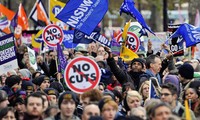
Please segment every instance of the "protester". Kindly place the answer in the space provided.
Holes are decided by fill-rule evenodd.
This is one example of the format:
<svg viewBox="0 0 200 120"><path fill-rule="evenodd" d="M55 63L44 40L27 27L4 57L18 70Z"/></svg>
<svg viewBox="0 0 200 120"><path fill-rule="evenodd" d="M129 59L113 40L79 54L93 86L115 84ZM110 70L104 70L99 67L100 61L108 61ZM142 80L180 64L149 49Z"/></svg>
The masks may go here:
<svg viewBox="0 0 200 120"><path fill-rule="evenodd" d="M75 120L79 120L81 119L77 117L74 113L76 109L76 107L78 104L78 99L76 94L71 91L67 91L63 93L62 93L59 98L58 103L58 104L60 111L58 114L53 117L51 117L44 120L66 120L70 119Z"/></svg>
<svg viewBox="0 0 200 120"><path fill-rule="evenodd" d="M93 104L88 104L90 105L86 105L83 109L82 118L82 120L89 120L91 116L100 116L100 110L98 106L99 105Z"/></svg>
<svg viewBox="0 0 200 120"><path fill-rule="evenodd" d="M171 107L173 112L175 113L180 117L185 118L185 107L177 100L178 98L178 93L177 88L174 84L168 83L163 85L162 84L162 88L160 96L161 100L162 101L169 104ZM191 118L195 120L196 119L193 112L191 111L190 110Z"/></svg>
<svg viewBox="0 0 200 120"><path fill-rule="evenodd" d="M27 97L25 101L26 111L24 115L24 120L40 120L44 119L42 117L42 115L44 111L44 100L41 94L37 93L33 93L31 94Z"/></svg>
<svg viewBox="0 0 200 120"><path fill-rule="evenodd" d="M168 120L168 118L172 115L172 111L169 105L168 105L164 103L159 103L161 104L157 104L157 105L153 107L151 116L151 120Z"/></svg>
<svg viewBox="0 0 200 120"><path fill-rule="evenodd" d="M0 109L0 120L16 120L14 112L15 111L14 108L10 107L5 107L7 108Z"/></svg>
<svg viewBox="0 0 200 120"><path fill-rule="evenodd" d="M7 93L3 90L0 90L0 109L7 107L9 104Z"/></svg>
<svg viewBox="0 0 200 120"><path fill-rule="evenodd" d="M101 112L101 117L102 115L103 120L113 120L114 119L116 114L118 110L118 106L116 102L113 100L109 98L102 98L104 99L100 100L98 105Z"/></svg>

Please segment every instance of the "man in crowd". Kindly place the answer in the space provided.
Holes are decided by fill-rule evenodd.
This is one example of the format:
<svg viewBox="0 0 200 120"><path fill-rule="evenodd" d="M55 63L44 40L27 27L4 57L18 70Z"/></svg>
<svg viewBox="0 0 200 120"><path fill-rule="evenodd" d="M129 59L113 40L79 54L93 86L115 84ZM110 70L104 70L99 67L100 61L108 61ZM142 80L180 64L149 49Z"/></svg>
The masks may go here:
<svg viewBox="0 0 200 120"><path fill-rule="evenodd" d="M185 107L177 100L178 98L178 93L177 88L174 84L170 83L166 83L168 84L164 84L163 83L161 92L160 96L161 95L160 97L161 101L162 101L169 104L171 106L173 113L177 114L180 117L185 118ZM196 119L192 111L191 112L191 118L194 120Z"/></svg>
<svg viewBox="0 0 200 120"><path fill-rule="evenodd" d="M130 82L135 85L136 90L139 90L140 76L140 75L144 74L145 62L144 60L140 58L136 58L131 61L130 68L131 70L129 71L123 70L117 66L117 65L113 57L112 58L112 54L108 49L107 51L109 54L109 56L107 60L107 64L109 65L111 70L117 79L122 85L126 82Z"/></svg>
<svg viewBox="0 0 200 120"><path fill-rule="evenodd" d="M90 105L86 105L83 109L82 120L89 120L91 116L100 116L100 110L98 106L94 104L88 104Z"/></svg>
<svg viewBox="0 0 200 120"><path fill-rule="evenodd" d="M63 93L62 93L59 98L58 103L58 104L60 111L57 115L52 118L48 118L44 120L71 120L71 119L76 120L80 120L76 115L75 117L74 112L78 103L78 99L76 94L71 91L67 91Z"/></svg>
<svg viewBox="0 0 200 120"><path fill-rule="evenodd" d="M35 93L33 93L31 94L27 97L25 101L26 111L24 116L24 120L42 120L42 116L44 108L44 99L43 99L41 94Z"/></svg>
<svg viewBox="0 0 200 120"><path fill-rule="evenodd" d="M153 107L151 116L151 120L168 120L168 119L172 114L172 112L170 106L164 103L159 103L161 104L157 104L157 105Z"/></svg>

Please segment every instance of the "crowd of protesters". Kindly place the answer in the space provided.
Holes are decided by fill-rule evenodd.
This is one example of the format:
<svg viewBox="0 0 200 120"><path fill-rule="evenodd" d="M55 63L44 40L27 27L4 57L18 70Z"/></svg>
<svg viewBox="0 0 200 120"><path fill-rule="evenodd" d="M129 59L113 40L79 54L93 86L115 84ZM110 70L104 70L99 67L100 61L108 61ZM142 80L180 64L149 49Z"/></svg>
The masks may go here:
<svg viewBox="0 0 200 120"><path fill-rule="evenodd" d="M164 49L168 50L168 54L164 54L160 51L154 54L151 41L148 41L148 50L146 54L140 55L140 58L136 58L128 62L124 62L118 55L113 55L111 50L94 42L89 44L86 48L79 46L74 49L69 49L63 50L63 53L69 63L75 57L87 56L96 61L101 71L101 80L96 88L85 92L82 94L75 93L68 88L64 81L62 74L57 71L56 52L52 50L36 56L38 68L39 69L35 70L30 66L27 49L25 45L18 47L17 50L18 69L12 70L4 74L1 74L0 81L0 120L115 120L180 120L186 118L185 102L183 101L187 100L189 104L191 120L196 120L200 119L200 79L194 75L196 72L200 72L200 65L199 60L189 60L183 57L174 57L168 48L164 45L161 46L161 50ZM155 90L155 98L151 98L149 92L152 83Z"/></svg>

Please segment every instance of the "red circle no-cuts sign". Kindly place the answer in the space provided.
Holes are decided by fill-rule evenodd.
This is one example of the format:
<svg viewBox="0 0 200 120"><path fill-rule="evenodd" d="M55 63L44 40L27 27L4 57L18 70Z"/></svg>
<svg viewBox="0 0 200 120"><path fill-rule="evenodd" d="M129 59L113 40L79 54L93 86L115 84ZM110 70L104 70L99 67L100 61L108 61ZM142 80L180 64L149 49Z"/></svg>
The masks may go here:
<svg viewBox="0 0 200 120"><path fill-rule="evenodd" d="M132 32L127 32L127 38L126 42L127 40L126 47L130 49L134 52L137 52L139 48L140 44L139 37L138 39L137 35ZM116 38L117 42L121 44L123 42L122 37L122 31Z"/></svg>
<svg viewBox="0 0 200 120"><path fill-rule="evenodd" d="M46 26L43 32L42 36L45 42L48 46L53 47L57 46L57 43L61 44L64 36L63 37L63 32L61 28L58 26L53 24L49 24L51 25Z"/></svg>
<svg viewBox="0 0 200 120"><path fill-rule="evenodd" d="M73 91L77 93L81 93L85 92L94 88L98 85L99 82L101 77L101 73L98 65L95 61L87 57L79 57L74 59L66 66L64 74L65 82L69 88Z"/></svg>

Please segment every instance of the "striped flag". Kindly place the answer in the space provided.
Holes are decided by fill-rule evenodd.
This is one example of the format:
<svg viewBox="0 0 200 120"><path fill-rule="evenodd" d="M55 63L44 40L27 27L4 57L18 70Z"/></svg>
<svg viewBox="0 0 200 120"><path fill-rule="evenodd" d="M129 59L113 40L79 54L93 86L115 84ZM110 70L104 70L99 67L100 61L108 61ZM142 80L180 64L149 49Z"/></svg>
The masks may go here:
<svg viewBox="0 0 200 120"><path fill-rule="evenodd" d="M48 15L44 6L44 5L41 0L37 0L30 13L28 18L32 19L36 24L43 27L51 23L50 22Z"/></svg>

